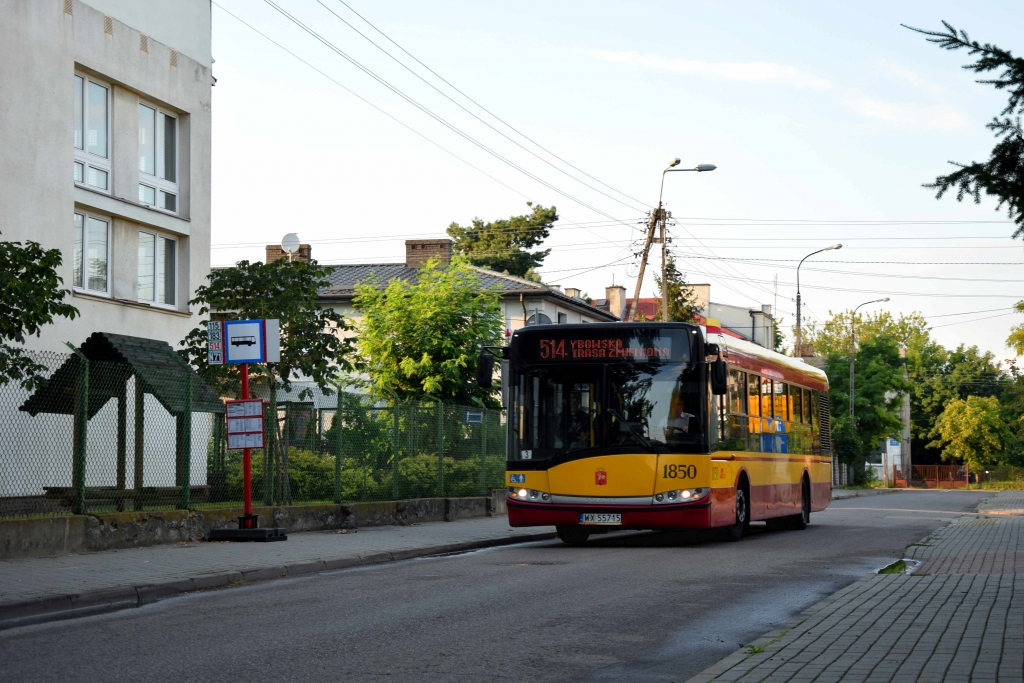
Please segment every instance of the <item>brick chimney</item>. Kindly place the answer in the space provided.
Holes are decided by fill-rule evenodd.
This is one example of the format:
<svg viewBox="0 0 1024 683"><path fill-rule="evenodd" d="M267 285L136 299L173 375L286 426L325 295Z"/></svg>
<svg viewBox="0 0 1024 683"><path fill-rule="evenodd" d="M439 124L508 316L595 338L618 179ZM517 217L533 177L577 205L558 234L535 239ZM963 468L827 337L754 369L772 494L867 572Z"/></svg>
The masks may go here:
<svg viewBox="0 0 1024 683"><path fill-rule="evenodd" d="M622 319L626 302L626 292L625 287L618 285L614 285L606 288L606 298L608 302L610 312Z"/></svg>
<svg viewBox="0 0 1024 683"><path fill-rule="evenodd" d="M287 259L288 255L280 245L266 245L266 256L265 263L269 264L280 259ZM309 244L300 244L299 249L292 256L292 261L303 261L308 262L311 258L311 248Z"/></svg>
<svg viewBox="0 0 1024 683"><path fill-rule="evenodd" d="M450 264L452 255L452 241L448 239L426 239L424 240L405 240L406 251L405 264L411 268L420 268L430 259L437 259L443 268Z"/></svg>

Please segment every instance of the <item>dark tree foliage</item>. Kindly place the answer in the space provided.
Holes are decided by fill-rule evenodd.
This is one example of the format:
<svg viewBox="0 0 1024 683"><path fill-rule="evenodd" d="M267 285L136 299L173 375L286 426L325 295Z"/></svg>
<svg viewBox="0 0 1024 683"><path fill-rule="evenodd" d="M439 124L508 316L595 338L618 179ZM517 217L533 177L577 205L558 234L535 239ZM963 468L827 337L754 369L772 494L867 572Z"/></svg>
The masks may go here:
<svg viewBox="0 0 1024 683"><path fill-rule="evenodd" d="M24 344L27 336L39 336L42 327L53 322L55 316L72 319L79 315L77 309L63 301L68 291L61 288L64 280L56 273L62 262L60 249L43 249L39 243L31 241L25 243L1 241L0 246L0 357L0 386L16 380L23 388L33 391L41 385L46 368L29 357L23 349L10 344Z"/></svg>
<svg viewBox="0 0 1024 683"><path fill-rule="evenodd" d="M242 261L233 267L212 271L208 277L209 284L199 287L190 305L201 305L199 315L210 313L217 319L279 319L281 330L281 363L250 365L250 379L262 378L269 382L276 376L287 391L290 387L291 379L300 374L313 380L326 394L330 394L339 372L351 370L352 341L344 334L352 329L343 317L330 308L319 308L316 303L318 289L329 284L327 277L334 269L320 266L316 261L302 262L282 259L268 264ZM240 373L237 365L207 365L207 333L204 325L191 331L181 343L184 348L180 352L205 380L225 393L237 393L240 386Z"/></svg>
<svg viewBox="0 0 1024 683"><path fill-rule="evenodd" d="M453 222L446 231L453 240L453 252L466 256L473 265L523 278L539 281L539 277L534 272L550 253L550 249L531 252L527 250L538 246L548 237L553 225L558 219L556 207L533 206L532 202L526 202L532 209L531 213L485 223L478 218L474 218L471 226L465 227Z"/></svg>
<svg viewBox="0 0 1024 683"><path fill-rule="evenodd" d="M1024 58L1014 57L1011 52L988 43L982 44L970 40L965 30L958 31L944 20L945 32L928 31L904 25L909 29L928 36L927 40L947 50L966 49L971 56L977 56L977 60L962 67L979 74L1002 70L997 78L977 80L978 83L993 85L996 89L1009 91L1008 105L986 127L992 130L998 141L987 161L967 164L949 161L959 169L923 186L937 191L936 198L940 198L949 190L956 189L958 202L969 195L979 204L982 192L998 199L997 210L1006 204L1009 217L1018 225L1012 237L1024 237L1024 134L1021 123L1021 114L1024 110Z"/></svg>
<svg viewBox="0 0 1024 683"><path fill-rule="evenodd" d="M861 343L855 353L854 416L849 416L849 357L832 353L826 358L825 370L829 380L829 393L832 421L833 445L844 463L862 463L869 453L878 448L881 437L899 438L902 422L898 415L903 393L912 387L903 377L902 362L896 341L888 335L879 335Z"/></svg>
<svg viewBox="0 0 1024 683"><path fill-rule="evenodd" d="M670 254L666 264L666 274L668 298L668 319L672 322L681 322L692 323L696 322L701 312L701 308L697 305L696 294L686 281L685 274L680 272L677 267L674 259ZM658 298L661 299L665 290L660 273L655 273L655 281L658 288ZM659 307L655 320L662 321L662 311Z"/></svg>

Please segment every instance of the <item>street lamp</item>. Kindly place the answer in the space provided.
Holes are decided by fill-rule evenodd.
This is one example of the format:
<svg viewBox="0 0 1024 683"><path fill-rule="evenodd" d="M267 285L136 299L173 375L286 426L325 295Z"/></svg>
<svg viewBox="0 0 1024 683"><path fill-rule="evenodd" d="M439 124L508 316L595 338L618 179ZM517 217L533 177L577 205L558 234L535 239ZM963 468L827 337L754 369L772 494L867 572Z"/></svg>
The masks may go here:
<svg viewBox="0 0 1024 683"><path fill-rule="evenodd" d="M665 174L669 172L709 172L715 170L717 166L710 164L700 164L692 168L676 168L680 163L680 158L674 158L663 171L659 193L659 200L657 209L649 226L635 292L633 308L634 316L638 308L639 297L650 246L654 237L654 231L660 219L661 226L662 260L662 315L664 321L668 321L667 254L667 246L665 221L662 206L662 202Z"/></svg>
<svg viewBox="0 0 1024 683"><path fill-rule="evenodd" d="M796 304L796 320L795 339L794 356L798 357L802 355L801 346L802 339L801 334L801 304L800 281L800 268L806 259L816 254L832 250L837 250L842 248L842 244L838 243L811 253L804 257L799 263L796 272L797 285Z"/></svg>
<svg viewBox="0 0 1024 683"><path fill-rule="evenodd" d="M851 315L850 359L849 361L850 371L850 394L849 413L852 418L854 414L854 381L855 359L855 317L856 313L859 308L872 303L888 302L890 300L887 296L883 298L863 303L857 306L853 311Z"/></svg>

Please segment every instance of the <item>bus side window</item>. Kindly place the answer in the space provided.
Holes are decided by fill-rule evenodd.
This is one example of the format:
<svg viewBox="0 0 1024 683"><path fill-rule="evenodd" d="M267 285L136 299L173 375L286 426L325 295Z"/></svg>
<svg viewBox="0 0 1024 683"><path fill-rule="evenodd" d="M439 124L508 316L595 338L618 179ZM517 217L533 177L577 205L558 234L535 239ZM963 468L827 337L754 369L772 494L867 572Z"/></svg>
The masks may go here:
<svg viewBox="0 0 1024 683"><path fill-rule="evenodd" d="M761 378L752 374L748 374L747 391L747 414L749 415L748 422L746 450L754 452L760 451L760 444L761 422L759 417L760 413L760 386Z"/></svg>
<svg viewBox="0 0 1024 683"><path fill-rule="evenodd" d="M745 414L746 412L744 397L746 381L746 373L735 369L730 369L728 377L728 390L729 412L733 414Z"/></svg>
<svg viewBox="0 0 1024 683"><path fill-rule="evenodd" d="M777 381L774 384L774 403L775 409L774 416L778 419L786 421L790 421L789 400L789 384Z"/></svg>
<svg viewBox="0 0 1024 683"><path fill-rule="evenodd" d="M792 418L792 422L803 422L803 390L799 387L795 386L790 386L791 394Z"/></svg>
<svg viewBox="0 0 1024 683"><path fill-rule="evenodd" d="M802 389L803 399L803 422L807 424L811 424L811 414L812 410L811 399L811 391L808 389Z"/></svg>

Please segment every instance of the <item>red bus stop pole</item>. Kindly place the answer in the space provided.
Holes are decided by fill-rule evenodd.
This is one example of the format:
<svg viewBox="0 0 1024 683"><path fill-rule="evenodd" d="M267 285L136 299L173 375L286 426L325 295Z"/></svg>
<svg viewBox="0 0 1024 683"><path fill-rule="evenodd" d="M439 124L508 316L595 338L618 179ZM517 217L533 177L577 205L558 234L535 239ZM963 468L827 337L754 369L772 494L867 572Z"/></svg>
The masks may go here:
<svg viewBox="0 0 1024 683"><path fill-rule="evenodd" d="M244 515L248 518L252 515L251 475L251 452L249 448L243 448L243 484L244 506ZM248 365L246 362L241 365L241 399L249 399L249 388Z"/></svg>

